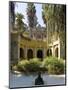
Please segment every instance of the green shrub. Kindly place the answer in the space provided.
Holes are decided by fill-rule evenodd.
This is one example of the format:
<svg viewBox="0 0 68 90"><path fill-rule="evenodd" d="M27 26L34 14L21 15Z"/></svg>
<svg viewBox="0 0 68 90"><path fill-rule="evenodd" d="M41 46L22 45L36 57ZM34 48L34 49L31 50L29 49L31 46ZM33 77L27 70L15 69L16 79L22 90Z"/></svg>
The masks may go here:
<svg viewBox="0 0 68 90"><path fill-rule="evenodd" d="M31 72L35 72L40 70L40 67L41 63L37 58L33 58L33 59L28 60L30 61L26 60L19 61L17 66L19 71Z"/></svg>
<svg viewBox="0 0 68 90"><path fill-rule="evenodd" d="M53 74L63 74L64 72L64 64L62 59L57 60L59 59L56 57L46 57L48 58L44 59L43 63L44 64L42 65L48 69L48 73Z"/></svg>
<svg viewBox="0 0 68 90"><path fill-rule="evenodd" d="M30 61L26 60L22 60L18 62L17 67L19 71L26 72L35 72L42 71L42 72L46 70L46 68L44 67L42 67L42 60L41 62L38 58L34 58L32 59L28 60Z"/></svg>
<svg viewBox="0 0 68 90"><path fill-rule="evenodd" d="M54 62L56 61L54 60L58 60L54 57L50 57L52 56L48 57L44 59L42 64L44 68L45 67L48 68L48 65L53 63Z"/></svg>
<svg viewBox="0 0 68 90"><path fill-rule="evenodd" d="M64 63L62 59L57 60L59 59L55 57L48 57L46 58L42 61L41 61L37 58L30 59L29 61L27 60L22 60L18 62L19 63L15 65L11 68L14 70L16 70L24 72L36 72L40 71L43 72L48 71L49 74L63 74L64 72Z"/></svg>
<svg viewBox="0 0 68 90"><path fill-rule="evenodd" d="M31 72L35 72L39 70L40 68L40 63L41 65L40 61L39 61L35 59L32 59L28 62L30 63L26 65L25 68L29 70Z"/></svg>
<svg viewBox="0 0 68 90"><path fill-rule="evenodd" d="M17 66L18 65L13 65L12 68L13 71L16 71L18 69Z"/></svg>
<svg viewBox="0 0 68 90"><path fill-rule="evenodd" d="M22 60L18 62L17 66L19 71L26 71L26 68L25 68L27 64L28 66L29 62L28 60Z"/></svg>

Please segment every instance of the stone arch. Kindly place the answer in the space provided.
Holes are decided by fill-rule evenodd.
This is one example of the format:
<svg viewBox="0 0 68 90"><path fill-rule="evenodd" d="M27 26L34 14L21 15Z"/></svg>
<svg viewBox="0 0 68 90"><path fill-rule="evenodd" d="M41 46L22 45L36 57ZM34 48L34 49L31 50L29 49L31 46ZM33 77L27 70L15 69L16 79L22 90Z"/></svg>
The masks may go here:
<svg viewBox="0 0 68 90"><path fill-rule="evenodd" d="M23 48L20 48L20 58L23 59L24 57L24 52Z"/></svg>
<svg viewBox="0 0 68 90"><path fill-rule="evenodd" d="M32 58L33 58L33 50L32 49L28 49L27 54L27 56L28 60Z"/></svg>
<svg viewBox="0 0 68 90"><path fill-rule="evenodd" d="M58 46L55 50L55 56L58 57Z"/></svg>
<svg viewBox="0 0 68 90"><path fill-rule="evenodd" d="M37 58L41 59L42 61L43 59L43 51L42 50L38 50L37 53Z"/></svg>
<svg viewBox="0 0 68 90"><path fill-rule="evenodd" d="M52 51L53 50L49 49L47 51L47 56L52 56Z"/></svg>

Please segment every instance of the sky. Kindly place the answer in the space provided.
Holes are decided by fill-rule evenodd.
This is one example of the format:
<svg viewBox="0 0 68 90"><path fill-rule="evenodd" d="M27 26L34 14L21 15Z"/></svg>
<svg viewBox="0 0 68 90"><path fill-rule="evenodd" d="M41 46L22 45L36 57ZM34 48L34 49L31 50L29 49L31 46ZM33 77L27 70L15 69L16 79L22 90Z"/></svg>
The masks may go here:
<svg viewBox="0 0 68 90"><path fill-rule="evenodd" d="M18 13L16 12L23 14L24 16L24 21L23 19L24 23L26 23L28 26L27 13L27 3L19 3L17 2L15 6L15 13ZM45 25L42 18L42 4L36 4L35 2L34 6L35 4L36 11L36 15L38 19L39 20L37 20L40 25L44 27Z"/></svg>

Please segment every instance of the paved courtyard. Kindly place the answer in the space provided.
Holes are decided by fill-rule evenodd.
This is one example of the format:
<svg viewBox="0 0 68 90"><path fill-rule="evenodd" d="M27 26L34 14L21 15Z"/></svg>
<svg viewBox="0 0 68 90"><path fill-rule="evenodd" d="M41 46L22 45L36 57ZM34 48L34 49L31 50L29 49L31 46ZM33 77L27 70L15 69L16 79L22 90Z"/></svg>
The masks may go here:
<svg viewBox="0 0 68 90"><path fill-rule="evenodd" d="M12 74L11 72L10 77L10 88L19 87L25 87L36 86L34 85L35 79L37 76L38 75L26 75L18 74L20 75ZM44 81L45 86L50 85L64 85L65 83L65 75L52 75L42 74L42 77Z"/></svg>

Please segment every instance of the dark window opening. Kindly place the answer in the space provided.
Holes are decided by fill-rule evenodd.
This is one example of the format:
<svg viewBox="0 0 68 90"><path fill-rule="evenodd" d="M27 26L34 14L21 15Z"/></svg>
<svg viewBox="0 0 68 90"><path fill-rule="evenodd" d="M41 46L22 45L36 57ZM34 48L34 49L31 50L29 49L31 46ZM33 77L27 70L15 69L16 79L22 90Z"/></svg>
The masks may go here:
<svg viewBox="0 0 68 90"><path fill-rule="evenodd" d="M38 50L37 53L37 58L41 59L42 61L43 59L43 54L42 50Z"/></svg>
<svg viewBox="0 0 68 90"><path fill-rule="evenodd" d="M52 51L53 50L49 49L47 51L47 56L52 56Z"/></svg>
<svg viewBox="0 0 68 90"><path fill-rule="evenodd" d="M55 56L58 57L58 48L56 48L55 52Z"/></svg>
<svg viewBox="0 0 68 90"><path fill-rule="evenodd" d="M20 49L20 58L23 59L24 57L24 51L21 47Z"/></svg>
<svg viewBox="0 0 68 90"><path fill-rule="evenodd" d="M32 58L33 58L33 53L32 49L29 49L27 53L27 56L28 60Z"/></svg>

